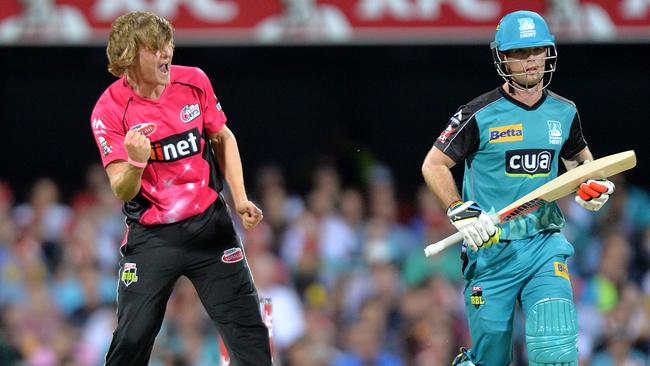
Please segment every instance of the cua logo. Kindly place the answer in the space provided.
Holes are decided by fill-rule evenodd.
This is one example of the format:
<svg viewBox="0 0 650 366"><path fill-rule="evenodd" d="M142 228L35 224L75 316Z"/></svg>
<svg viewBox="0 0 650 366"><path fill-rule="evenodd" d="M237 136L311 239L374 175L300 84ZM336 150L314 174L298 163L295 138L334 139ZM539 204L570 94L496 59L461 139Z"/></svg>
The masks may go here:
<svg viewBox="0 0 650 366"><path fill-rule="evenodd" d="M506 151L506 160L505 164L506 170L506 175L513 176L525 176L529 177L540 176L548 176L551 171L555 150L535 149L525 149L523 150L516 150Z"/></svg>

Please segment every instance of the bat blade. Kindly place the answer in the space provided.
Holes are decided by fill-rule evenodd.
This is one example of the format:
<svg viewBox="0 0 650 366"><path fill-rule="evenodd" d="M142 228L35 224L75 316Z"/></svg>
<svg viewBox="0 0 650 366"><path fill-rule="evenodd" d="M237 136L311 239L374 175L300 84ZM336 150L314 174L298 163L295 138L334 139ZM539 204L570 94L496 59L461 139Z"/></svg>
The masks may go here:
<svg viewBox="0 0 650 366"><path fill-rule="evenodd" d="M590 163L579 166L561 175L541 186L500 210L492 218L497 224L502 224L531 212L551 202L575 192L584 181L594 178L606 178L630 169L636 166L636 156L633 150L629 150L597 159ZM463 240L462 234L457 233L436 243L428 245L425 249L425 256L431 256L437 254L446 248Z"/></svg>

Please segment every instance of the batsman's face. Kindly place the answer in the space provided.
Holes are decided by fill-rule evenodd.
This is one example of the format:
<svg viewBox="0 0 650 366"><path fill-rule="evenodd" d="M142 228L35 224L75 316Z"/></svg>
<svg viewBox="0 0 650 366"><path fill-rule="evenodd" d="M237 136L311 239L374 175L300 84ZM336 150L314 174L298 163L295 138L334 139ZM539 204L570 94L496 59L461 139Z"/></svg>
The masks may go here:
<svg viewBox="0 0 650 366"><path fill-rule="evenodd" d="M137 63L135 68L138 82L143 83L147 85L154 86L166 85L170 83L170 70L174 49L173 43L169 42L159 50L153 51L143 47L139 48Z"/></svg>
<svg viewBox="0 0 650 366"><path fill-rule="evenodd" d="M547 51L546 47L533 47L531 48L514 49L505 52L505 61L514 81L523 86L533 86L539 83L544 77L545 66L547 55Z"/></svg>

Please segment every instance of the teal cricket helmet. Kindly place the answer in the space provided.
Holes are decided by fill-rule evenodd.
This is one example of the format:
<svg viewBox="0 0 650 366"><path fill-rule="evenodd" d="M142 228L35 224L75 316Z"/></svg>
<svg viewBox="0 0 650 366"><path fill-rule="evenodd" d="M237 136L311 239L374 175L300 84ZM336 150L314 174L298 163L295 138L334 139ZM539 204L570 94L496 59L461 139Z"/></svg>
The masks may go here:
<svg viewBox="0 0 650 366"><path fill-rule="evenodd" d="M495 35L495 40L491 43L491 47L500 51L505 51L513 49L546 46L555 46L555 37L551 34L548 26L544 19L536 12L522 10L510 13L504 16L499 23Z"/></svg>
<svg viewBox="0 0 650 366"><path fill-rule="evenodd" d="M490 45L495 67L499 75L502 77L512 86L519 89L528 89L533 86L525 85L520 85L514 82L513 75L508 69L507 64L511 62L502 57L502 53L511 50L516 49L538 47L545 47L547 51L545 59L546 63L543 80L543 89L549 85L556 67L557 57L557 51L555 45L555 37L552 35L546 22L538 13L532 11L520 10L505 15L500 21L497 27L494 40Z"/></svg>

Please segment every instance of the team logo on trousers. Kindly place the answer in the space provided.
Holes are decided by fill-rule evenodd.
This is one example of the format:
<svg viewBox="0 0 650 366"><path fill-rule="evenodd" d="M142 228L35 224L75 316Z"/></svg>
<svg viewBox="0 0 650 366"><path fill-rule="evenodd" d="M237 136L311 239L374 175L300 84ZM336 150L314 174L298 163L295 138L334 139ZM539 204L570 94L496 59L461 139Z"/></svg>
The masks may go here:
<svg viewBox="0 0 650 366"><path fill-rule="evenodd" d="M472 289L472 294L470 299L473 306L478 309L480 306L485 304L485 301L483 297L482 291L482 287L480 286L473 286Z"/></svg>
<svg viewBox="0 0 650 366"><path fill-rule="evenodd" d="M138 281L137 271L137 267L136 263L125 263L122 271L121 278L122 282L128 287L131 284Z"/></svg>
<svg viewBox="0 0 650 366"><path fill-rule="evenodd" d="M235 263L241 261L243 258L243 253L242 249L238 247L236 247L225 250L221 258L222 262L227 263Z"/></svg>

